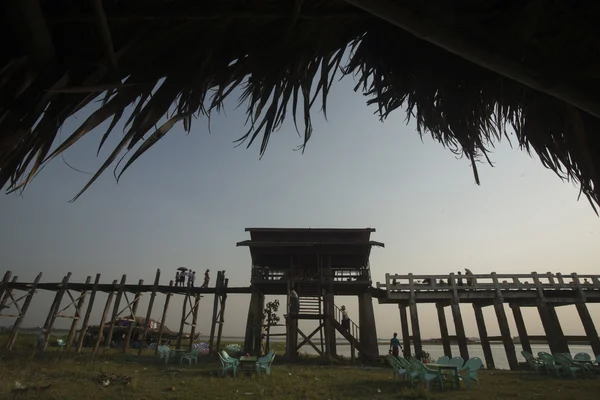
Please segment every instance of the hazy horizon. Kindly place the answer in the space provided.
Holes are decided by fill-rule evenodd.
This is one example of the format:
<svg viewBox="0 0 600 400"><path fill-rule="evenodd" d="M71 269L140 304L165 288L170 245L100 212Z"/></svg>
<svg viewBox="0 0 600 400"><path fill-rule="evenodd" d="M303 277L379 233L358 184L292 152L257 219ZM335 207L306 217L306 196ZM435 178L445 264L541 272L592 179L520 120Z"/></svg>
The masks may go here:
<svg viewBox="0 0 600 400"><path fill-rule="evenodd" d="M371 274L374 282L383 281L386 273L444 274L470 268L475 274L548 272L595 274L598 268L600 221L586 200L577 201L578 187L562 181L535 158L502 142L491 155L496 167L480 164L481 187L475 184L469 161L457 157L427 136L421 141L412 122L406 127L403 112L398 111L382 124L361 95L352 92L352 83L348 78L333 87L328 106L328 123L316 112L313 121L315 132L304 154L294 150L301 142L290 119L282 130L272 136L266 155L259 161L257 145L247 150L231 143L245 132L243 111L230 105L225 116L213 117L209 135L206 120L197 120L189 136L179 126L139 160L116 183L110 170L75 203L68 203L103 162L106 152L94 157L102 130L83 140L65 153L65 163L59 158L48 165L22 194L0 197L1 273L9 269L23 281L32 281L37 273L43 272L42 282L58 282L69 271L73 273L72 282L83 282L88 275L102 274L101 282L109 283L127 273L127 283L152 283L156 269L163 270L162 284L167 284L181 265L201 272L210 267L213 287L217 270L225 270L231 286L249 286L250 256L247 248L236 248L235 243L249 238L245 227L376 227L373 240L384 242L387 247L372 249ZM223 335L243 336L249 296L231 294L228 299ZM374 300L378 337L386 337L401 329L398 307L379 304ZM33 326L43 324L52 296L39 291L22 325ZM434 306L419 305L422 337L439 337L439 328ZM582 325L573 305L557 308L565 335L583 334ZM213 304L211 295L201 300L199 331L208 335ZM472 306L460 305L468 337L478 337ZM526 309L524 313L530 335L544 334L536 309ZM171 302L167 326L177 331L182 301L176 295ZM336 305L346 304L351 318L358 320L357 298L336 297ZM500 334L492 308L484 311L489 335ZM67 123L62 140L86 117L87 108ZM98 295L91 324L98 324L105 296ZM160 318L164 296L158 297L152 317ZM600 319L600 306L588 305L597 326ZM507 307L512 337L517 335L512 314ZM148 298L146 294L139 305L144 317ZM56 327L67 326L71 321L59 319ZM0 324L9 325L13 321L1 317ZM454 334L453 324L449 322L450 334Z"/></svg>

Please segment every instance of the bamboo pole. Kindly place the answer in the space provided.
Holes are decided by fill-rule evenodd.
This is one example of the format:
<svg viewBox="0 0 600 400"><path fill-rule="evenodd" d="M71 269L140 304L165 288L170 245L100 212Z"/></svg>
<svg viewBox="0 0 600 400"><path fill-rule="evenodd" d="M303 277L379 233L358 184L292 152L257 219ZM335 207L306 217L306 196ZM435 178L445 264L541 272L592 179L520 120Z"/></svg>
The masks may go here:
<svg viewBox="0 0 600 400"><path fill-rule="evenodd" d="M39 273L35 279L20 311L19 315L15 321L8 340L6 346L6 350L12 350L16 341L21 323L26 314L32 299L36 291L37 286L42 276L42 273Z"/></svg>
<svg viewBox="0 0 600 400"><path fill-rule="evenodd" d="M459 35L459 29L454 30L447 27L439 19L421 16L398 3L390 0L344 0L344 1L372 14L412 34L420 39L429 42L473 63L507 78L521 83L533 89L547 94L581 109L600 119L600 106L597 100L596 91L592 86L586 87L567 81L562 82L542 76L539 71L535 71L526 67L518 60L514 60L502 55L491 46L487 47L477 45L474 40L469 40L465 35ZM565 71L561 77L578 75Z"/></svg>
<svg viewBox="0 0 600 400"><path fill-rule="evenodd" d="M87 330L92 311L97 290L101 274L96 274L96 276L91 292L88 305L80 331L79 339L77 345L77 354L81 351Z"/></svg>
<svg viewBox="0 0 600 400"><path fill-rule="evenodd" d="M99 325L99 330L94 348L93 353L92 359L94 359L98 350L103 339L104 333L104 325L113 300L117 284L117 280L113 280L113 290L109 293L101 318Z"/></svg>
<svg viewBox="0 0 600 400"><path fill-rule="evenodd" d="M146 316L144 323L144 328L140 340L140 346L138 351L138 355L141 355L145 345L147 332L148 332L150 324L152 310L156 295L160 279L160 273L161 273L160 269L157 269L155 280L153 285Z"/></svg>
<svg viewBox="0 0 600 400"><path fill-rule="evenodd" d="M171 280L169 284L169 292L167 293L160 324L158 337L157 342L157 344L155 348L155 355L158 351L158 346L161 345L162 337L167 315L168 308L170 300L172 296L172 292L170 290L172 289L173 285L173 281Z"/></svg>
<svg viewBox="0 0 600 400"><path fill-rule="evenodd" d="M65 348L65 352L69 351L72 345L76 333L76 329L80 319L81 319L81 310L85 302L85 298L88 292L87 287L91 281L91 276L88 276L85 282L85 288L82 292L78 300L76 307L75 314L72 321Z"/></svg>
<svg viewBox="0 0 600 400"><path fill-rule="evenodd" d="M137 323L137 319L136 314L140 297L141 297L141 293L138 288L138 290L135 295L132 307L131 308L131 314L132 314L130 323L123 346L123 353L125 353L129 347L131 337L134 329ZM144 281L141 278L138 283L138 286L142 286Z"/></svg>

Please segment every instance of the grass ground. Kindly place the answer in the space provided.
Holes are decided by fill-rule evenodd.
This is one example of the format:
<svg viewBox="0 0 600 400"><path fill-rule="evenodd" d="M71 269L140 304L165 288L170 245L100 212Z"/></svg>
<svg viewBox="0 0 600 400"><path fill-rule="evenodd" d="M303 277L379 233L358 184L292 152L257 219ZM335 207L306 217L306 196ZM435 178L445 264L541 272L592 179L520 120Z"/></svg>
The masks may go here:
<svg viewBox="0 0 600 400"><path fill-rule="evenodd" d="M68 356L61 352L53 350L32 357L29 350L23 348L7 355L0 363L0 399L54 399L58 400L121 399L126 398L134 400L171 399L285 399L346 400L361 399L504 400L561 400L575 398L587 399L596 398L600 390L600 377L589 379L560 379L528 372L494 371L483 371L480 375L480 383L470 390L462 389L435 390L428 392L422 387L411 389L393 378L391 369L381 366L319 365L319 360L302 358L296 363L289 364L275 358L272 376L239 375L236 379L230 376L223 378L219 376L220 364L212 357L201 357L198 365L189 366L171 363L167 366L148 351L141 357L131 354L123 355L114 350L99 357L93 362L89 353ZM98 377L102 372L129 376L132 380L126 385L115 382L104 388L98 381ZM52 385L47 389L38 391L14 392L16 382L29 387Z"/></svg>

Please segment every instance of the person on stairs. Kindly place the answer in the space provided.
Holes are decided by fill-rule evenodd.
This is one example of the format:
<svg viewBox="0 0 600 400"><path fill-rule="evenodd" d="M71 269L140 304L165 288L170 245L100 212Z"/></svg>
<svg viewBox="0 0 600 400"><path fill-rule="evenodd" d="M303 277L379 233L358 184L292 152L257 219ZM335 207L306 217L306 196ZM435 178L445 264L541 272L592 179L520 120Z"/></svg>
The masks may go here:
<svg viewBox="0 0 600 400"><path fill-rule="evenodd" d="M342 305L340 309L341 309L342 317L342 321L341 323L343 328L347 331L351 330L350 329L350 320L347 313L345 305Z"/></svg>

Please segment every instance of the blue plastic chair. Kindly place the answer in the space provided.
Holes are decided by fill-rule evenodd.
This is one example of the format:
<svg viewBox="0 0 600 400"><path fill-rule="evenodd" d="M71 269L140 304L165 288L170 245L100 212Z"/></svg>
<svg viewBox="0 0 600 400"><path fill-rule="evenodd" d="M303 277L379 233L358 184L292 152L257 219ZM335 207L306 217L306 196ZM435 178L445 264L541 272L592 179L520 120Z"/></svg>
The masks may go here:
<svg viewBox="0 0 600 400"><path fill-rule="evenodd" d="M268 375L270 375L271 371L271 366L273 361L275 357L275 352L271 350L268 354L258 359L256 365L256 373L259 374L263 371Z"/></svg>
<svg viewBox="0 0 600 400"><path fill-rule="evenodd" d="M477 371L483 367L483 363L480 358L476 357L468 359L463 368L459 369L459 378L465 382L467 389L471 389L471 381L479 382L478 377Z"/></svg>
<svg viewBox="0 0 600 400"><path fill-rule="evenodd" d="M234 378L237 376L237 370L239 363L239 361L231 358L223 351L219 353L218 353L222 366L222 376L226 376L230 370L232 371ZM226 359L225 357L226 356L230 359Z"/></svg>

